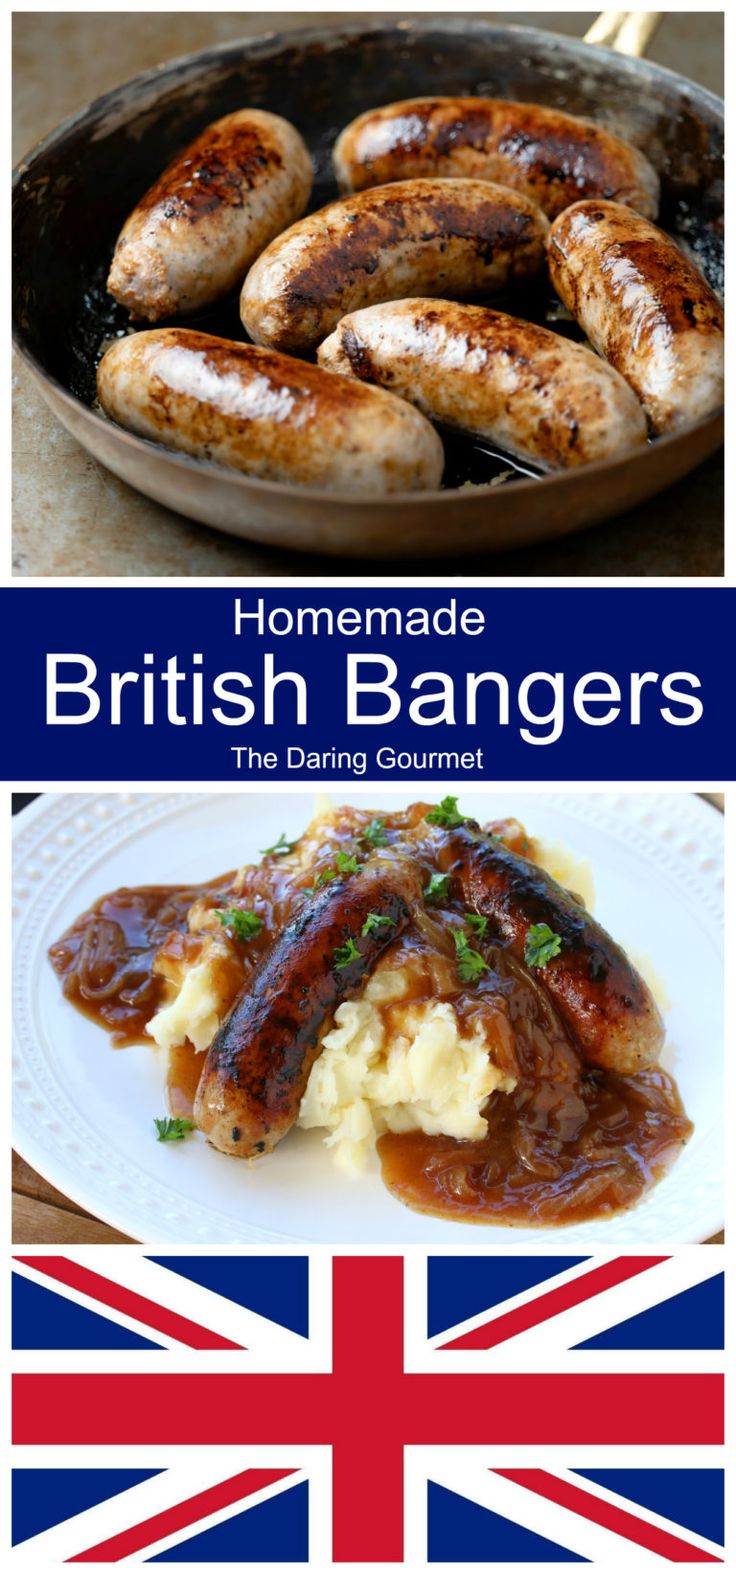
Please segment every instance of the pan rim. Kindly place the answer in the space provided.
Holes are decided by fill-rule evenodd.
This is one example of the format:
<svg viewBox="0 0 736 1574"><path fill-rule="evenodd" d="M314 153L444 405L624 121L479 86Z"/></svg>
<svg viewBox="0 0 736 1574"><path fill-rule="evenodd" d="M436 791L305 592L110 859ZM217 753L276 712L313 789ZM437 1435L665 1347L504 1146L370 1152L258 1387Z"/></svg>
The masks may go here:
<svg viewBox="0 0 736 1574"><path fill-rule="evenodd" d="M393 22L345 23L337 27L297 28L288 32L268 32L176 56L113 87L68 116L36 143L17 162L12 173L12 190L26 174L31 164L57 140L81 125L93 111L98 117L105 106L132 89L151 85L169 71L178 71L209 58L221 60L232 54L277 53L291 43L329 42L378 33L390 34L442 30L456 33L473 32L481 34L519 34L557 49L562 48L597 59L604 55L621 70L658 79L664 77L680 87L693 88L721 122L725 118L725 100L682 74L643 58L625 55L571 36L518 24L498 24L478 18L443 18L441 23L430 15L409 18Z"/></svg>
<svg viewBox="0 0 736 1574"><path fill-rule="evenodd" d="M16 162L12 176L13 193L38 159L93 115L96 120L133 89L143 92L169 73L213 62L244 54L275 55L291 45L322 42L337 48L345 41L374 34L395 35L441 31L458 34L521 35L553 49L598 59L604 55L620 69L656 82L665 77L682 92L691 89L722 125L724 118L724 100L683 75L643 58L625 56L578 38L520 24L497 23L476 17L456 18L428 14L391 21L347 22L339 25L296 28L287 32L270 31L176 56L113 87L61 121ZM295 483L272 481L182 453L128 431L83 402L43 367L28 346L13 310L12 344L34 376L77 414L134 451L157 455L188 474L209 474L237 490L254 488L267 496L308 500L315 503L373 509L407 503L437 506L461 499L471 505L508 489L491 484L404 492L366 494L309 487ZM644 464L658 452L679 443L684 435L722 424L725 412L724 406L639 450L576 467L514 481L511 489L515 498L570 482L570 478L584 473L593 480L637 459Z"/></svg>

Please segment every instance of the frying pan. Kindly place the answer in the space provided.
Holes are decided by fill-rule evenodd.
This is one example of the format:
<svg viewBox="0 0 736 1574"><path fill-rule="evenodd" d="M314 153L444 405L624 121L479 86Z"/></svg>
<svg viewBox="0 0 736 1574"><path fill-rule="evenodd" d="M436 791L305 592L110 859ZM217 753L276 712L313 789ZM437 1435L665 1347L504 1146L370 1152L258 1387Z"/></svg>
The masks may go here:
<svg viewBox="0 0 736 1574"><path fill-rule="evenodd" d="M339 129L371 105L423 94L474 94L534 101L590 116L642 147L661 175L663 193L660 222L686 244L715 289L722 287L723 105L709 92L651 63L539 30L428 15L396 23L358 23L267 36L199 52L137 77L65 122L17 167L14 185L14 339L48 404L75 438L118 477L176 512L238 536L310 552L372 558L465 554L516 547L580 530L633 507L678 480L715 450L724 436L721 412L621 458L539 478L474 442L448 438L448 462L442 491L374 499L316 491L256 479L172 452L120 429L94 408L94 372L104 341L121 330L128 317L106 294L104 281L117 234L125 217L166 162L208 122L244 105L272 109L291 120L305 137L315 161L314 209L336 196L329 155ZM243 339L235 300L191 322L199 328ZM514 298L513 311L545 321L548 300Z"/></svg>

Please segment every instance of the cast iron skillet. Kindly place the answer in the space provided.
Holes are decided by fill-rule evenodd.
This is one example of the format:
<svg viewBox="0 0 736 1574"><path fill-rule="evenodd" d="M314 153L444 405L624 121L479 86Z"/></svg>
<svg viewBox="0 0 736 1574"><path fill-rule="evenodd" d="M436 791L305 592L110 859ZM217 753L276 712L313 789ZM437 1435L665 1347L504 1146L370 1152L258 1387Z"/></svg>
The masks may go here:
<svg viewBox="0 0 736 1574"><path fill-rule="evenodd" d="M707 91L659 67L543 31L427 16L395 24L353 25L274 34L198 53L137 77L61 125L18 166L14 189L14 338L43 395L62 422L95 457L125 481L175 511L238 536L307 551L372 558L485 553L567 534L631 508L679 479L713 452L722 440L722 413L625 457L544 478L517 473L503 480L514 465L474 443L449 438L444 487L438 492L366 499L262 481L172 452L122 430L93 409L95 368L104 341L122 330L128 315L106 296L104 282L115 239L127 213L169 159L208 122L244 105L268 108L292 120L309 144L317 168L312 208L335 196L329 150L342 126L370 106L425 93L466 93L536 101L590 116L641 146L658 169L664 186L660 222L685 242L716 289L722 285L722 103ZM234 301L193 321L197 327L244 338ZM512 305L516 313L545 321L550 299L540 291Z"/></svg>

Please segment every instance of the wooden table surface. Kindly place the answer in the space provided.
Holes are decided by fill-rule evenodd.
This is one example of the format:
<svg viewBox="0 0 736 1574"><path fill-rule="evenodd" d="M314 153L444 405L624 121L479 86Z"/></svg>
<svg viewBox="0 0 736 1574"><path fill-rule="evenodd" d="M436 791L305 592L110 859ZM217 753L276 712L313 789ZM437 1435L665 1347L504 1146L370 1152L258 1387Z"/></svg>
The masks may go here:
<svg viewBox="0 0 736 1574"><path fill-rule="evenodd" d="M375 574L380 562L323 558L238 540L177 516L119 481L80 447L49 411L25 367L16 359L14 383L13 460L13 572L20 576L265 576ZM15 156L19 158L63 118L122 81L165 60L236 38L317 25L338 26L343 19L376 21L376 13L305 12L225 13L200 12L16 12L14 16L13 125ZM533 547L459 562L449 549L446 560L392 562L391 575L431 574L452 579L460 573L500 576L720 576L723 572L723 457L721 451L671 489L626 514L579 535ZM723 76L723 12L693 10L666 13L647 53L654 62L683 73L720 95ZM488 12L467 13L582 36L596 12Z"/></svg>

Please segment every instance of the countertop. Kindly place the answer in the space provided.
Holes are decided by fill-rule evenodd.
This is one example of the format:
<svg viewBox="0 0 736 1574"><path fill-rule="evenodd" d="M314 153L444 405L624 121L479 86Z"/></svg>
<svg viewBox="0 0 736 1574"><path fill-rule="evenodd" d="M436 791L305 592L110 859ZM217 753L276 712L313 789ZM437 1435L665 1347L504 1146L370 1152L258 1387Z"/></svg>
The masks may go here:
<svg viewBox="0 0 736 1574"><path fill-rule="evenodd" d="M54 419L16 357L14 389L14 574L21 576L262 576L374 574L382 565L288 553L236 540L181 518L133 491L96 463ZM113 86L172 57L235 38L276 30L360 20L360 13L86 13L17 12L14 17L14 155L16 159L68 115ZM678 485L642 507L582 535L519 552L476 558L391 563L391 575L430 573L440 577L462 574L582 576L586 575L717 576L723 573L723 458L718 454ZM720 94L723 90L723 20L721 12L668 12L648 51L649 58L686 74ZM582 36L596 13L516 13L471 13Z"/></svg>

